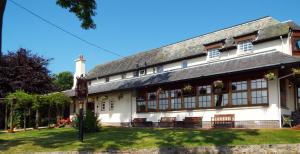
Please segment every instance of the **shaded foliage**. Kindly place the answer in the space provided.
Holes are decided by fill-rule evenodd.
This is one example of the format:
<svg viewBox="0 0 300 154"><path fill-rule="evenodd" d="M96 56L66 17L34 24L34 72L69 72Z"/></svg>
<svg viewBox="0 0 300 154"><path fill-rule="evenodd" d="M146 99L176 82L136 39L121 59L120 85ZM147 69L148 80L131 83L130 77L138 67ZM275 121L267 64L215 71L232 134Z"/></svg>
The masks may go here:
<svg viewBox="0 0 300 154"><path fill-rule="evenodd" d="M47 67L51 59L47 59L43 57L33 54L29 51L25 49L21 48L15 52L9 51L5 56L4 54L1 61L0 70L0 97L2 97L9 92L12 92L18 90L24 90L25 92L41 94L51 92L54 88L52 83L52 79L49 74L50 72Z"/></svg>
<svg viewBox="0 0 300 154"><path fill-rule="evenodd" d="M84 128L84 132L90 133L91 132L95 132L99 131L100 127L99 122L96 115L95 114L95 113L88 109L86 110L86 114L84 118L83 125ZM74 128L79 129L79 120L77 115L75 118L74 116L73 122L73 126Z"/></svg>
<svg viewBox="0 0 300 154"><path fill-rule="evenodd" d="M71 89L73 85L73 74L71 72L65 71L66 72L62 72L56 75L54 75L54 80L53 82L58 91L61 91Z"/></svg>
<svg viewBox="0 0 300 154"><path fill-rule="evenodd" d="M96 15L95 8L96 10L96 4L95 0L57 0L56 3L57 5L61 6L61 7L69 10L69 12L74 13L82 23L81 22L81 27L84 29L95 29L96 27L96 26L92 18L92 17Z"/></svg>

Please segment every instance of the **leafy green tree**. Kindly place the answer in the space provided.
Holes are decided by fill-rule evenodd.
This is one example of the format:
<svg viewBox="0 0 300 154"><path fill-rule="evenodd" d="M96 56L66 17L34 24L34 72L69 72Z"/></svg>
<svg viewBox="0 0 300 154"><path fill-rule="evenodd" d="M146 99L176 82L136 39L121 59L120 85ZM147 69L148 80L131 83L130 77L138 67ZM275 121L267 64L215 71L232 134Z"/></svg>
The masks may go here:
<svg viewBox="0 0 300 154"><path fill-rule="evenodd" d="M55 92L57 93L48 94L50 95L46 96L46 99L49 105L48 116L48 120L49 122L51 118L50 115L51 109L54 105L56 109L56 118L57 122L59 121L61 117L65 107L70 104L71 100L72 102L71 98L60 92ZM49 123L48 125L50 125Z"/></svg>
<svg viewBox="0 0 300 154"><path fill-rule="evenodd" d="M56 89L60 91L71 89L73 85L73 74L71 72L65 71L66 72L62 72L56 75L54 75L54 82L53 80L54 85L58 88Z"/></svg>
<svg viewBox="0 0 300 154"><path fill-rule="evenodd" d="M97 27L92 19L92 17L96 15L95 8L96 10L96 4L95 0L57 0L56 3L57 4L63 8L68 9L69 9L69 12L71 12L75 14L82 23L81 22L81 27L84 29L90 29L90 28L94 29Z"/></svg>
<svg viewBox="0 0 300 154"><path fill-rule="evenodd" d="M14 104L14 110L19 109L23 111L23 127L25 131L26 129L26 121L28 114L29 116L31 105L34 101L34 97L32 95L28 94L25 92L21 90L17 90L16 92L12 93L10 93L7 97L6 96L7 100L11 100L15 99L16 100L16 104Z"/></svg>

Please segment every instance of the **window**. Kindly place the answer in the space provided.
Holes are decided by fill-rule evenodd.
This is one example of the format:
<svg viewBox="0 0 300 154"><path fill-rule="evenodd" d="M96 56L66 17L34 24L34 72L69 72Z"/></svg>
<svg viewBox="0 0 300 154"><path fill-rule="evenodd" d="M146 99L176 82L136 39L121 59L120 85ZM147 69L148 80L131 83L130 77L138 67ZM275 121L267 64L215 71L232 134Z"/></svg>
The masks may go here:
<svg viewBox="0 0 300 154"><path fill-rule="evenodd" d="M153 67L153 72L154 74L157 73L157 68L155 67Z"/></svg>
<svg viewBox="0 0 300 154"><path fill-rule="evenodd" d="M293 48L295 51L299 51L300 49L300 38L295 38L294 41L294 48Z"/></svg>
<svg viewBox="0 0 300 154"><path fill-rule="evenodd" d="M91 81L89 81L88 83L89 87L91 85Z"/></svg>
<svg viewBox="0 0 300 154"><path fill-rule="evenodd" d="M105 102L102 102L101 105L101 111L105 111L105 106L106 108Z"/></svg>
<svg viewBox="0 0 300 154"><path fill-rule="evenodd" d="M267 104L268 102L267 86L267 82L266 79L254 79L256 80L251 80L251 96L252 104Z"/></svg>
<svg viewBox="0 0 300 154"><path fill-rule="evenodd" d="M247 81L240 81L238 82L232 82L232 105L246 105L248 104L247 91Z"/></svg>
<svg viewBox="0 0 300 154"><path fill-rule="evenodd" d="M207 108L211 107L211 85L203 85L205 86L200 86L198 87L199 97L199 107L202 108Z"/></svg>
<svg viewBox="0 0 300 154"><path fill-rule="evenodd" d="M125 73L121 75L121 78L124 79L126 78L126 73Z"/></svg>
<svg viewBox="0 0 300 154"><path fill-rule="evenodd" d="M163 66L161 65L162 66L157 66L157 73L162 73L163 71Z"/></svg>
<svg viewBox="0 0 300 154"><path fill-rule="evenodd" d="M147 93L148 101L148 111L151 112L156 111L156 92L149 92L151 93Z"/></svg>
<svg viewBox="0 0 300 154"><path fill-rule="evenodd" d="M109 77L106 77L105 80L105 82L109 82Z"/></svg>
<svg viewBox="0 0 300 154"><path fill-rule="evenodd" d="M134 71L133 74L134 77L138 77L139 75L139 71Z"/></svg>
<svg viewBox="0 0 300 154"><path fill-rule="evenodd" d="M169 106L168 99L169 95L168 91L161 91L159 94L159 110L167 110Z"/></svg>
<svg viewBox="0 0 300 154"><path fill-rule="evenodd" d="M137 112L146 112L146 104L145 97L137 97L136 101L137 103Z"/></svg>
<svg viewBox="0 0 300 154"><path fill-rule="evenodd" d="M249 41L246 41L238 43L238 51L243 52L241 53L252 51L253 50L253 46L252 42L248 40Z"/></svg>
<svg viewBox="0 0 300 154"><path fill-rule="evenodd" d="M181 89L173 89L175 90L170 90L171 104L171 109L175 109L174 110L182 108L181 107Z"/></svg>
<svg viewBox="0 0 300 154"><path fill-rule="evenodd" d="M143 70L139 70L139 75L141 76L146 75L146 70L144 68Z"/></svg>
<svg viewBox="0 0 300 154"><path fill-rule="evenodd" d="M192 90L188 91L184 91L183 89L183 93L184 97L183 96L184 108L187 109L191 109L196 107L195 92L195 90L192 86Z"/></svg>
<svg viewBox="0 0 300 154"><path fill-rule="evenodd" d="M208 59L217 58L221 57L220 56L220 51L217 49L212 49L214 50L209 50L208 53Z"/></svg>
<svg viewBox="0 0 300 154"><path fill-rule="evenodd" d="M188 63L187 60L183 60L185 61L182 61L182 68L187 68L188 67Z"/></svg>
<svg viewBox="0 0 300 154"><path fill-rule="evenodd" d="M112 111L114 110L114 102L110 101L109 106L109 110Z"/></svg>

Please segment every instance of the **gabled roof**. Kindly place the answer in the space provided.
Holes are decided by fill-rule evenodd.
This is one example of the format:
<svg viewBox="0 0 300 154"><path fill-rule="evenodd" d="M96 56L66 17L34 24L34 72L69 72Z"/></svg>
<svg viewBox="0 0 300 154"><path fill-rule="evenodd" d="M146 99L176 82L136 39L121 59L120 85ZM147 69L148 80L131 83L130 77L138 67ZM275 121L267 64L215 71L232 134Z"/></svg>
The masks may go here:
<svg viewBox="0 0 300 154"><path fill-rule="evenodd" d="M213 32L195 37L193 38L159 48L144 52L139 53L134 55L117 60L104 64L98 65L88 72L87 77L89 79L93 79L99 77L103 77L120 73L125 72L132 71L138 69L137 66L141 67L158 65L160 64L178 60L196 56L204 55L205 53L203 44L206 44L222 40L225 40L224 48L235 46L233 37L240 36L252 33L258 31L258 37L256 41L257 42L265 40L283 35L288 34L289 30L292 25L291 22L281 23L271 17L265 17L259 19L248 22Z"/></svg>
<svg viewBox="0 0 300 154"><path fill-rule="evenodd" d="M216 63L206 64L199 66L195 67L171 72L167 72L160 74L151 75L143 77L135 78L127 80L121 80L93 86L89 87L89 94L101 93L106 92L121 90L133 89L146 86L169 83L179 81L199 78L225 74L230 73L260 69L265 68L275 67L287 64L300 64L300 59L277 51L276 52L272 51L274 52L262 53L258 54L220 62ZM70 96L75 96L74 90L69 90L64 93Z"/></svg>

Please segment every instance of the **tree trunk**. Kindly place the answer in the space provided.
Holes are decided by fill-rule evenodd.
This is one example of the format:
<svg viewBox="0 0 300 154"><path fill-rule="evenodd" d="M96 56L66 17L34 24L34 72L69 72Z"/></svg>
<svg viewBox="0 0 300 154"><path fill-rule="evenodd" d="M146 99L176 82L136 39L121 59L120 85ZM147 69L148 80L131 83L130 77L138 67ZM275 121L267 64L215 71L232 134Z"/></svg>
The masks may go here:
<svg viewBox="0 0 300 154"><path fill-rule="evenodd" d="M60 111L58 106L56 106L56 124L59 125L60 117Z"/></svg>
<svg viewBox="0 0 300 154"><path fill-rule="evenodd" d="M38 129L39 127L39 109L36 109L35 122L35 129Z"/></svg>
<svg viewBox="0 0 300 154"><path fill-rule="evenodd" d="M7 121L9 120L7 120L8 106L6 102L5 104L5 130L7 130L7 124L8 126Z"/></svg>
<svg viewBox="0 0 300 154"><path fill-rule="evenodd" d="M24 120L24 124L23 127L25 132L26 130L26 110L24 108L23 113L24 118L23 122Z"/></svg>
<svg viewBox="0 0 300 154"><path fill-rule="evenodd" d="M1 64L2 56L2 32L3 18L6 5L7 0L0 0L0 62Z"/></svg>

